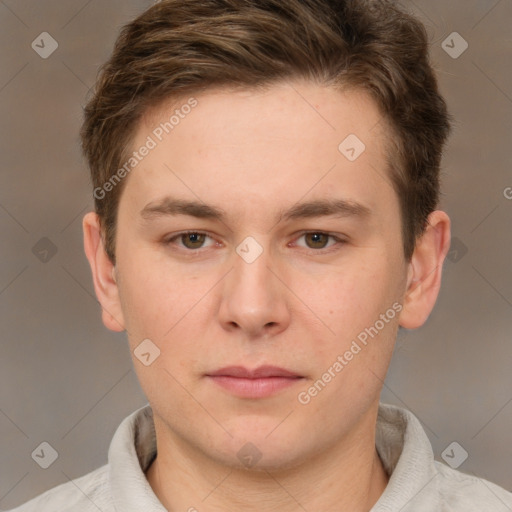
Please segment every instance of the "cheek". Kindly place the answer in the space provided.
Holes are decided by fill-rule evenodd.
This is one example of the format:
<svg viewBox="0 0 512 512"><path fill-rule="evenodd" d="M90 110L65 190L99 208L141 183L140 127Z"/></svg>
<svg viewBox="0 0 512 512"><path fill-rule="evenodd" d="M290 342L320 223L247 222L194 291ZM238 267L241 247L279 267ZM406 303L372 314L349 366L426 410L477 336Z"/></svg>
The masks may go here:
<svg viewBox="0 0 512 512"><path fill-rule="evenodd" d="M119 243L119 247L117 264L120 277L120 298L128 332L135 339L142 337L153 338L161 342L171 334L193 311L200 298L204 296L208 289L208 284L205 279L201 279L196 275L190 274L184 275L183 272L163 261L161 254L149 249L141 249L126 243Z"/></svg>
<svg viewBox="0 0 512 512"><path fill-rule="evenodd" d="M208 359L208 344L211 337L211 330L213 310L211 302L211 290L218 278L210 275L204 279L159 267L156 261L149 264L150 256L139 256L146 263L146 267L137 267L137 254L132 252L133 256L122 269L128 278L121 283L120 290L122 306L134 365L140 382L150 399L157 400L163 389L179 401L186 401L179 383L189 382L196 378L200 368L204 367L204 358ZM158 357L147 367L137 359L137 349L142 341L148 339L157 347Z"/></svg>
<svg viewBox="0 0 512 512"><path fill-rule="evenodd" d="M392 303L393 291L389 269L383 264L383 260L365 263L363 258L354 258L353 262L335 270L329 269L324 276L313 279L303 275L297 285L309 308L322 318L335 334L344 338L350 337L377 319L379 314L384 312Z"/></svg>
<svg viewBox="0 0 512 512"><path fill-rule="evenodd" d="M344 269L321 281L321 286L305 286L304 291L311 309L317 312L329 329L319 328L320 341L314 347L319 364L316 370L322 374L330 369L339 377L335 379L338 384L344 382L343 387L359 393L368 386L373 387L368 378L377 385L378 379L375 375L383 377L391 356L398 327L399 307L396 281L384 255L371 262L360 259L358 264ZM331 368L339 360L337 356L341 356L341 365ZM335 383L332 388L339 387Z"/></svg>
<svg viewBox="0 0 512 512"><path fill-rule="evenodd" d="M314 354L310 354L310 360L314 361L314 373L306 388L302 390L301 398L307 402L312 416L320 418L327 429L330 422L335 426L347 415L347 407L352 415L364 412L374 400L378 399L393 351L398 325L398 314L384 300L381 307L377 302L370 304L364 300L359 300L352 294L339 294L333 294L334 300L352 299L339 308L331 308L332 313L329 325L336 335L322 335L314 347ZM392 312L386 317L386 321L381 319L381 314L385 315L388 310Z"/></svg>

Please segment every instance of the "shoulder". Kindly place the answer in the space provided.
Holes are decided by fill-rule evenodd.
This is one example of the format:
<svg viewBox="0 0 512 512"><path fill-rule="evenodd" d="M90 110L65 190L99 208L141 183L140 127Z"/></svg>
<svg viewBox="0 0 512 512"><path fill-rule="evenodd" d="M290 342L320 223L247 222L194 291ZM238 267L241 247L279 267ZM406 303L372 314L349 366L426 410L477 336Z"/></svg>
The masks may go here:
<svg viewBox="0 0 512 512"><path fill-rule="evenodd" d="M484 510L492 512L512 512L512 493L493 483L484 479L455 470L438 461L434 461L437 471L437 483L441 500L446 507L446 511L459 510L466 512L480 512Z"/></svg>
<svg viewBox="0 0 512 512"><path fill-rule="evenodd" d="M421 424L414 414L405 409L380 403L376 434L376 444L379 455L386 470L390 476L388 486L372 511L430 512L434 510L438 512L512 512L512 493L489 481L454 469L435 459L431 444Z"/></svg>
<svg viewBox="0 0 512 512"><path fill-rule="evenodd" d="M99 509L105 512L109 512L115 510L111 503L110 495L108 491L108 476L109 466L107 464L83 476L62 484L53 488L34 498L20 506L8 512L98 512Z"/></svg>

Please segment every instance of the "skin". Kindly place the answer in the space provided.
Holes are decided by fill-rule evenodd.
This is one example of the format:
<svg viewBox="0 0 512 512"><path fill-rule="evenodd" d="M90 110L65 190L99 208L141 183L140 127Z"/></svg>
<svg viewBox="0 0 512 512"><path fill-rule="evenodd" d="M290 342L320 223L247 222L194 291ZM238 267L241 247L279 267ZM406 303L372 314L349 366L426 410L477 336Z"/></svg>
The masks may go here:
<svg viewBox="0 0 512 512"><path fill-rule="evenodd" d="M398 199L386 176L384 143L389 133L374 102L362 91L339 91L303 81L272 85L267 91L211 90L196 96L199 105L128 175L119 205L115 268L105 254L97 214L87 213L83 222L85 248L92 270L96 294L102 306L104 323L110 330L127 330L134 367L154 413L158 455L146 474L152 489L168 510L228 511L369 511L389 482L375 447L375 429L379 398L399 327L419 328L430 315L439 291L443 262L449 248L450 220L444 211L434 211L409 263L404 260ZM298 373L303 379L267 398L239 398L210 381L206 373L234 364L253 369L267 363ZM350 346L357 335L374 324L396 302L403 309L305 406L297 396L312 386ZM369 215L321 216L279 220L279 213L303 202L338 198L362 204L370 210ZM186 215L152 214L144 218L140 211L169 196L219 207L225 214L223 221ZM133 147L140 147L155 127L186 101L162 104L148 112L138 127ZM365 143L367 149L352 163L337 148L350 133ZM162 351L150 366L144 366L132 352L147 337ZM235 250L248 235L254 238L264 251L253 263L246 263ZM246 468L236 455L248 441L263 455L254 467ZM182 237L168 240L186 230L205 232L204 244ZM337 238L306 236L303 232L333 234Z"/></svg>

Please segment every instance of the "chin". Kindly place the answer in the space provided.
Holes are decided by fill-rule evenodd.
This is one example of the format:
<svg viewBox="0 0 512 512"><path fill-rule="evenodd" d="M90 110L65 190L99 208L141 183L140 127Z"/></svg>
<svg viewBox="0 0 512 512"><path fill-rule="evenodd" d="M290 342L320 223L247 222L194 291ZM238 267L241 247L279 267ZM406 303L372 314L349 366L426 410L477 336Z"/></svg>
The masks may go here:
<svg viewBox="0 0 512 512"><path fill-rule="evenodd" d="M240 447L237 446L234 452L217 454L216 458L217 462L232 469L256 473L254 474L263 473L268 476L267 473L274 473L289 470L300 466L306 459L305 455L293 452L272 446L247 442Z"/></svg>
<svg viewBox="0 0 512 512"><path fill-rule="evenodd" d="M217 462L234 469L242 469L250 471L276 471L288 469L298 466L307 458L305 453L299 453L298 448L303 447L304 441L299 435L295 436L288 430L284 429L279 431L279 422L273 421L258 422L258 428L248 425L245 420L245 426L239 424L236 429L232 424L227 430L234 436L226 443L225 437L217 442L227 444L217 445L217 450L210 454Z"/></svg>

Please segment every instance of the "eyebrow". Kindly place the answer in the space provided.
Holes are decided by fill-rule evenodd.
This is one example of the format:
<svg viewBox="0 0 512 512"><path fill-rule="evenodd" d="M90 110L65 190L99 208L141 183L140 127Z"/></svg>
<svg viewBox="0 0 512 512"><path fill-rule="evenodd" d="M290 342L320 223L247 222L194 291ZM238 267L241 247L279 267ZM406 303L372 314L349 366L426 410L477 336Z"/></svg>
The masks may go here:
<svg viewBox="0 0 512 512"><path fill-rule="evenodd" d="M222 209L199 202L176 199L170 197L166 197L157 202L152 202L146 205L140 212L141 216L145 219L151 219L157 217L172 215L186 215L201 218L224 221L225 217L225 213Z"/></svg>
<svg viewBox="0 0 512 512"><path fill-rule="evenodd" d="M294 205L289 210L281 211L278 217L280 223L283 220L291 220L303 218L312 218L326 216L349 217L367 217L371 215L371 210L366 206L354 201L339 199L328 199L326 200L316 200Z"/></svg>
<svg viewBox="0 0 512 512"><path fill-rule="evenodd" d="M348 217L358 217L363 218L371 215L371 209L357 202L343 199L325 199L323 200L315 200L296 204L287 210L281 210L277 216L277 223L284 221L294 220L304 218L314 218L327 216ZM198 218L216 220L222 222L226 222L226 212L220 208L200 202L177 199L170 197L166 197L161 200L147 204L140 212L142 218L148 220L164 216L186 215Z"/></svg>

